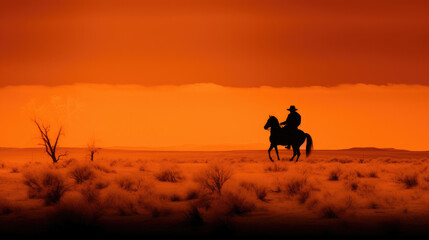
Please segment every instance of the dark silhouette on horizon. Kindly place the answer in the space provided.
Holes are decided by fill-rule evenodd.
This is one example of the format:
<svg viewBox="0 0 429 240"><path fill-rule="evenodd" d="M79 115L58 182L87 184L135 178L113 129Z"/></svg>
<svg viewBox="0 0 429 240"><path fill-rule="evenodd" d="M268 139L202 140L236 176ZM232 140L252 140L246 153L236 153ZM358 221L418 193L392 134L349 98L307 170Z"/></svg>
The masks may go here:
<svg viewBox="0 0 429 240"><path fill-rule="evenodd" d="M300 114L295 111L297 110L293 104L289 109L290 113L287 118L284 122L280 123L276 117L270 115L268 120L264 127L266 130L270 127L270 140L271 144L268 150L268 154L271 161L273 161L270 152L274 147L279 161L280 160L277 145L282 145L289 149L291 145L293 150L293 155L290 161L292 161L297 156L296 160L297 162L301 154L300 151L300 147L304 142L307 138L306 150L306 154L307 158L311 153L311 150L313 146L313 142L311 136L307 133L302 132L304 131L297 129L301 122L301 118ZM281 125L286 125L282 129Z"/></svg>

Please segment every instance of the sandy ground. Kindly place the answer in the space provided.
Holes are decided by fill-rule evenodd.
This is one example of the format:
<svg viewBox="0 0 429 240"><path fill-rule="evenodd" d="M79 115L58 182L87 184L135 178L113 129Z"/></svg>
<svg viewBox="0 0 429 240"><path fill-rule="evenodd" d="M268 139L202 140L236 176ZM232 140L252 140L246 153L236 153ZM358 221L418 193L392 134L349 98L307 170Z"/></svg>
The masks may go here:
<svg viewBox="0 0 429 240"><path fill-rule="evenodd" d="M316 151L308 158L302 157L300 162L288 162L292 151L280 150L281 161L269 162L266 151L195 152L156 152L101 149L92 163L85 149L61 149L61 152L68 152L67 158L54 165L41 149L2 149L0 152L0 228L6 234L14 235L31 234L46 234L51 232L121 235L139 234L166 235L174 234L199 235L207 234L316 236L321 235L340 236L400 236L429 235L429 152L365 149L326 151ZM220 192L207 186L204 182L222 178L226 180Z"/></svg>

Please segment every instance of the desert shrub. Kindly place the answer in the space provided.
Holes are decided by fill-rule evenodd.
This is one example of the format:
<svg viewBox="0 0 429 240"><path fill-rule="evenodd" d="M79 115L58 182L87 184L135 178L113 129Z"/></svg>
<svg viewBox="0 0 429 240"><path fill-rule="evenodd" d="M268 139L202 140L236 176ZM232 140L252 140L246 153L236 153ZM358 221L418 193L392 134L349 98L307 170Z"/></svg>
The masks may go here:
<svg viewBox="0 0 429 240"><path fill-rule="evenodd" d="M39 174L33 173L28 173L30 172L24 174L24 184L28 186L28 194L29 198L39 198L44 199L46 204L49 205L58 202L63 195L67 190L67 188L63 176L56 172L48 170L37 173Z"/></svg>
<svg viewBox="0 0 429 240"><path fill-rule="evenodd" d="M242 194L237 194L230 192L228 192L222 196L222 200L226 208L226 214L229 215L243 215L248 213L252 211L256 208L256 205L246 196Z"/></svg>
<svg viewBox="0 0 429 240"><path fill-rule="evenodd" d="M103 204L106 208L111 209L117 212L117 214L121 215L122 216L126 216L135 215L139 213L138 210L138 202L136 197L128 192L122 189L118 189L117 188L113 189L110 189L106 194L102 200Z"/></svg>
<svg viewBox="0 0 429 240"><path fill-rule="evenodd" d="M371 178L378 178L378 174L376 170L375 169L371 169L373 170L368 171L367 176Z"/></svg>
<svg viewBox="0 0 429 240"><path fill-rule="evenodd" d="M167 167L160 170L160 171L155 174L155 176L159 181L168 182L173 182L173 183L181 181L183 179L183 175L181 173L177 168L173 167Z"/></svg>
<svg viewBox="0 0 429 240"><path fill-rule="evenodd" d="M197 199L199 197L199 193L197 189L189 189L186 194L186 200L190 200Z"/></svg>
<svg viewBox="0 0 429 240"><path fill-rule="evenodd" d="M190 223L193 226L199 226L205 223L204 222L204 221L199 210L197 206L193 205L191 205L188 210L185 211L185 215L186 221Z"/></svg>
<svg viewBox="0 0 429 240"><path fill-rule="evenodd" d="M356 192L360 195L364 196L371 195L374 193L376 188L374 184L369 182L362 182L358 184L357 190Z"/></svg>
<svg viewBox="0 0 429 240"><path fill-rule="evenodd" d="M175 201L181 201L181 196L179 194L175 193L174 193L170 196L170 200L174 202Z"/></svg>
<svg viewBox="0 0 429 240"><path fill-rule="evenodd" d="M87 185L83 186L80 188L80 192L87 202L92 203L99 202L100 198L100 191L96 186L91 184L92 185Z"/></svg>
<svg viewBox="0 0 429 240"><path fill-rule="evenodd" d="M344 183L346 188L352 191L357 191L359 186L359 181L357 180L349 180Z"/></svg>
<svg viewBox="0 0 429 240"><path fill-rule="evenodd" d="M243 182L242 181L241 186L250 191L253 191L258 199L262 201L266 201L267 191L268 191L266 186L259 184L247 182Z"/></svg>
<svg viewBox="0 0 429 240"><path fill-rule="evenodd" d="M94 183L95 188L100 190L106 188L110 185L110 182L108 180L104 179L97 179Z"/></svg>
<svg viewBox="0 0 429 240"><path fill-rule="evenodd" d="M93 228L98 225L98 220L104 213L102 205L89 203L81 197L74 194L68 194L70 195L65 195L63 199L56 205L53 212L48 216L48 220L55 231L66 231L74 233L83 233L87 234L95 229Z"/></svg>
<svg viewBox="0 0 429 240"><path fill-rule="evenodd" d="M12 167L11 169L11 173L19 173L19 171L18 167Z"/></svg>
<svg viewBox="0 0 429 240"><path fill-rule="evenodd" d="M300 193L303 189L307 187L307 179L304 177L296 177L294 178L286 179L284 192L289 196L294 196Z"/></svg>
<svg viewBox="0 0 429 240"><path fill-rule="evenodd" d="M152 217L156 218L169 215L172 213L172 209L166 204L162 202L162 200L155 196L140 196L140 198L139 203L150 213Z"/></svg>
<svg viewBox="0 0 429 240"><path fill-rule="evenodd" d="M70 174L77 184L79 184L83 183L83 182L94 178L95 175L90 165L78 165L80 166L75 166L70 172Z"/></svg>
<svg viewBox="0 0 429 240"><path fill-rule="evenodd" d="M330 204L326 204L319 209L320 217L325 218L333 219L334 218L338 218L338 210L334 205Z"/></svg>
<svg viewBox="0 0 429 240"><path fill-rule="evenodd" d="M338 181L340 177L341 173L341 168L339 167L335 167L337 168L333 168L329 173L329 177L328 179L332 181Z"/></svg>
<svg viewBox="0 0 429 240"><path fill-rule="evenodd" d="M288 169L287 167L283 166L279 163L275 162L277 163L271 164L269 164L267 168L266 167L265 171L270 172L280 172L287 171Z"/></svg>
<svg viewBox="0 0 429 240"><path fill-rule="evenodd" d="M102 172L107 173L113 173L116 171L114 170L113 170L108 167L107 166L95 163L92 164L92 165L94 169L95 169Z"/></svg>
<svg viewBox="0 0 429 240"><path fill-rule="evenodd" d="M397 177L397 179L399 182L404 184L406 188L410 188L414 187L418 185L418 174L416 173L405 173Z"/></svg>
<svg viewBox="0 0 429 240"><path fill-rule="evenodd" d="M142 178L133 177L129 176L122 176L118 178L117 177L116 181L120 187L121 188L127 191L134 192L139 191L137 190L146 189L146 191L149 187Z"/></svg>
<svg viewBox="0 0 429 240"><path fill-rule="evenodd" d="M0 216L10 214L18 210L19 209L15 206L8 200L1 198L0 199Z"/></svg>
<svg viewBox="0 0 429 240"><path fill-rule="evenodd" d="M214 165L209 165L204 171L199 174L201 175L196 176L194 180L198 183L204 188L209 190L212 192L216 192L220 195L223 186L232 176L232 170L229 168L223 165L217 164L212 164Z"/></svg>

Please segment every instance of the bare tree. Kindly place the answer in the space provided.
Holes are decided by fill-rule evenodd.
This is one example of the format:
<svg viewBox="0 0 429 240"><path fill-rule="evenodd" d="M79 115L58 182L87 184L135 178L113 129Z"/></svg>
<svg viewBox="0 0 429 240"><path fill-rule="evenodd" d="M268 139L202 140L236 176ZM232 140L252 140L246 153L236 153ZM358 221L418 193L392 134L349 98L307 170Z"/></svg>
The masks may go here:
<svg viewBox="0 0 429 240"><path fill-rule="evenodd" d="M100 148L97 147L95 141L96 140L92 140L88 145L88 150L90 154L90 158L92 162L94 159L94 155L98 152Z"/></svg>
<svg viewBox="0 0 429 240"><path fill-rule="evenodd" d="M50 126L48 125L44 125L40 124L37 120L34 120L34 122L37 126L40 132L43 143L39 145L43 145L45 148L46 153L50 156L53 161L53 163L55 163L59 161L61 157L66 156L66 154L61 154L57 155L57 151L56 153L58 143L60 136L62 133L62 127L60 127L60 128L53 144L49 136Z"/></svg>

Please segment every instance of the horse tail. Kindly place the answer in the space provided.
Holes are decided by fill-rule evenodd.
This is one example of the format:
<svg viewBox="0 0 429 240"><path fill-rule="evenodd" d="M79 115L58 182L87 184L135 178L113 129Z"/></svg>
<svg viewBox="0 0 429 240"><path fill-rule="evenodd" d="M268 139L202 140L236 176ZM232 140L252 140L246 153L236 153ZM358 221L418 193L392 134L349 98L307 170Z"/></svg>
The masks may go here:
<svg viewBox="0 0 429 240"><path fill-rule="evenodd" d="M313 142L311 136L307 133L305 133L306 139L307 139L306 150L306 157L310 156L312 148L313 148Z"/></svg>

